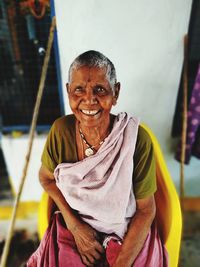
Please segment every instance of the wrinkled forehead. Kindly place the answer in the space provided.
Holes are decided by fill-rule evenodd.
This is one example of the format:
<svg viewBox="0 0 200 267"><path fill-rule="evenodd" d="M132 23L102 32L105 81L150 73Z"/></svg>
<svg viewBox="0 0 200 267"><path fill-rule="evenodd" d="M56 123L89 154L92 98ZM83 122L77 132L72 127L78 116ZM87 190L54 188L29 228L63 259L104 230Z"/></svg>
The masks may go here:
<svg viewBox="0 0 200 267"><path fill-rule="evenodd" d="M108 68L104 67L100 68L101 67L97 67L81 66L82 67L75 68L71 70L71 73L69 78L69 82L70 84L74 83L78 83L83 82L83 83L87 82L102 83L109 83L110 81L109 77Z"/></svg>

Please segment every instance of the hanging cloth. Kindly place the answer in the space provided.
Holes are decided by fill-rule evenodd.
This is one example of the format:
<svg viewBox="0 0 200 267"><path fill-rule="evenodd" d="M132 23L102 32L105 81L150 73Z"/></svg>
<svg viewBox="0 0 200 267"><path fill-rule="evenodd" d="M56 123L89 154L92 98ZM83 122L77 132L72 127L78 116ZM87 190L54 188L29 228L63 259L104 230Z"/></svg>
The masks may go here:
<svg viewBox="0 0 200 267"><path fill-rule="evenodd" d="M190 101L187 116L187 127L185 153L185 164L189 164L190 159L192 154L193 155L198 158L200 158L200 64L199 64L196 77L194 84ZM180 162L181 154L181 143L179 143L176 155L176 159Z"/></svg>

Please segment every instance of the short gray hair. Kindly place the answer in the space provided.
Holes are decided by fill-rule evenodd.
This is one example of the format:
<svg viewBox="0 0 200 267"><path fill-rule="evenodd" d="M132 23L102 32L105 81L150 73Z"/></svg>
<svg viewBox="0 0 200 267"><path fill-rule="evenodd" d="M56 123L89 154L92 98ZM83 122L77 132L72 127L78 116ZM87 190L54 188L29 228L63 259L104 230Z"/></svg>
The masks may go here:
<svg viewBox="0 0 200 267"><path fill-rule="evenodd" d="M106 73L107 78L113 90L115 84L117 81L116 73L114 65L106 56L101 53L97 51L91 50L90 50L81 54L76 58L75 59L70 66L68 76L69 83L70 82L71 74L72 72L80 67L85 66L91 67L106 68L107 72Z"/></svg>

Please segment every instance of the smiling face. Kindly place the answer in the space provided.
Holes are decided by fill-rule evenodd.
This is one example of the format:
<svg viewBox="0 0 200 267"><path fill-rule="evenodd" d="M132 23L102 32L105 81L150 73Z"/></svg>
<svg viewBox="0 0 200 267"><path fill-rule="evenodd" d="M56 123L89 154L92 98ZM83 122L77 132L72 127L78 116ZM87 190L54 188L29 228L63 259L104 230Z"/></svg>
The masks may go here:
<svg viewBox="0 0 200 267"><path fill-rule="evenodd" d="M109 122L110 116L110 112L113 105L115 105L119 93L120 85L118 82L115 86L114 89L112 89L108 80L106 68L89 67L87 66L83 66L72 71L69 84L67 84L67 88L69 99L69 103L72 110L77 119L83 126L88 127L99 127L105 125Z"/></svg>

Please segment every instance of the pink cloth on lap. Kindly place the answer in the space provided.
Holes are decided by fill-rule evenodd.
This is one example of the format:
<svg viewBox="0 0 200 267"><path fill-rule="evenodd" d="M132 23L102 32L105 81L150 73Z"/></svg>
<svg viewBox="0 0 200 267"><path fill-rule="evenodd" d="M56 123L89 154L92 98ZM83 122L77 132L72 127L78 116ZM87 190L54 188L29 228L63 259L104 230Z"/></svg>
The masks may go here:
<svg viewBox="0 0 200 267"><path fill-rule="evenodd" d="M81 267L86 266L82 262L77 250L75 242L73 237L71 233L64 225L61 213L56 213L58 214L54 214L53 219L46 232L38 248L30 258L27 263L27 267Z"/></svg>
<svg viewBox="0 0 200 267"><path fill-rule="evenodd" d="M75 242L72 234L66 227L63 219L61 213L54 214L52 222L48 228L36 252L32 255L27 263L27 267L83 267L86 266L82 263L81 258L77 250ZM136 259L133 265L135 267L167 267L168 257L165 248L162 246L155 224L153 224L151 230L148 235L143 248ZM121 244L116 240L111 239L108 243L106 249L105 255L105 259L100 263L94 266L99 267L104 267L108 266L112 267L121 249Z"/></svg>

